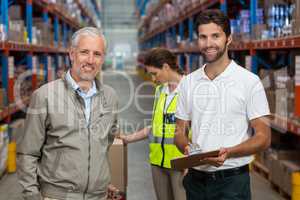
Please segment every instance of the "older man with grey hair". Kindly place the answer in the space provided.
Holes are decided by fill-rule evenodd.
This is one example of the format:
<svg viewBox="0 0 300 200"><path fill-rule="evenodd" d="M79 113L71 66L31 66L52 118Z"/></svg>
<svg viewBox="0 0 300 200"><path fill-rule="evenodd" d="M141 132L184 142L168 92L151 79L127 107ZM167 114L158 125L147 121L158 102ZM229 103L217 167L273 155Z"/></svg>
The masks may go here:
<svg viewBox="0 0 300 200"><path fill-rule="evenodd" d="M117 96L113 89L101 83L98 79L105 56L106 41L100 29L90 27L80 29L74 33L69 54L72 66L62 78L43 85L32 94L30 105L27 112L24 134L17 151L19 183L21 184L24 200L45 200L49 199L62 200L106 200L107 187L110 181L110 172L107 153L117 130Z"/></svg>

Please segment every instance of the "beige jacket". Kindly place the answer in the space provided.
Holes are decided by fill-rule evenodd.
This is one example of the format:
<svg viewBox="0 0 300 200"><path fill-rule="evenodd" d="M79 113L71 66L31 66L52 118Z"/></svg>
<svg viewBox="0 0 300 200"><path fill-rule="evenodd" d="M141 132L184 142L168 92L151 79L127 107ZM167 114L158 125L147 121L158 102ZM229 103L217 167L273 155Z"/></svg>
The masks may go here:
<svg viewBox="0 0 300 200"><path fill-rule="evenodd" d="M62 78L47 84L38 89L33 93L27 113L24 135L17 149L17 154L19 182L23 189L24 199L33 200L40 200L44 196L57 199L65 200L69 199L76 200L99 200L105 198L107 186L110 181L110 172L108 160L108 149L114 138L114 134L117 130L117 97L115 91L108 86L102 84L96 79L96 85L98 90L97 94L92 97L90 121L86 123L84 112L84 100L74 91L66 80Z"/></svg>

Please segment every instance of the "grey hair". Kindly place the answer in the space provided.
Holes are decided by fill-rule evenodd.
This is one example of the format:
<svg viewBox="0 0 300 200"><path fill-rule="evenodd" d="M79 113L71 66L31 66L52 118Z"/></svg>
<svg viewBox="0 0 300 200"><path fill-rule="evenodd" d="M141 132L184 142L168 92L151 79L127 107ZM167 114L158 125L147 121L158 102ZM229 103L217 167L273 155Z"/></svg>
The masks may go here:
<svg viewBox="0 0 300 200"><path fill-rule="evenodd" d="M82 28L78 30L72 35L71 42L71 47L76 47L78 44L79 37L83 35L96 36L98 36L102 38L104 42L104 46L106 50L107 45L106 40L101 29L94 27L85 27L83 28Z"/></svg>

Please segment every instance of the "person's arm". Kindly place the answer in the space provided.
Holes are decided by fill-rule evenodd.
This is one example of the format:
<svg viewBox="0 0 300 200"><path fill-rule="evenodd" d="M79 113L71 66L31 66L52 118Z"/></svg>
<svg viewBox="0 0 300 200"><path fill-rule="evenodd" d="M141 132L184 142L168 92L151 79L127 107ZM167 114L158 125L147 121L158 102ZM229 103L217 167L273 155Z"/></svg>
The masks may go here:
<svg viewBox="0 0 300 200"><path fill-rule="evenodd" d="M250 121L251 126L254 130L255 133L253 137L250 138L246 141L234 147L227 148L228 152L228 157L239 157L251 155L261 151L265 150L270 146L271 140L271 134L268 117L259 117L261 118L254 119Z"/></svg>
<svg viewBox="0 0 300 200"><path fill-rule="evenodd" d="M45 140L46 131L46 120L47 112L45 104L43 101L42 95L37 92L34 92L31 97L30 105L27 112L24 130L22 138L18 144L17 153L17 171L19 182L22 188L22 192L24 200L41 200L42 198L41 194L39 190L39 184L37 174L38 161L41 157L41 149L43 145Z"/></svg>
<svg viewBox="0 0 300 200"><path fill-rule="evenodd" d="M268 148L270 146L271 140L271 133L269 125L269 121L268 117L259 117L261 118L254 119L250 121L251 126L254 130L255 134L250 138L244 142L238 145L231 147L225 148L221 148L220 151L219 156L215 158L210 158L206 159L211 165L218 166L216 167L222 166L226 159L247 156L251 155L264 150Z"/></svg>
<svg viewBox="0 0 300 200"><path fill-rule="evenodd" d="M151 128L150 127L146 127L138 131L128 135L122 134L121 133L118 137L123 140L123 142L127 144L128 143L136 142L147 138L150 132Z"/></svg>
<svg viewBox="0 0 300 200"><path fill-rule="evenodd" d="M177 118L176 121L176 126L174 142L177 147L182 153L187 155L189 151L189 145L188 147L189 142L188 133L190 121L182 120Z"/></svg>
<svg viewBox="0 0 300 200"><path fill-rule="evenodd" d="M187 77L183 78L178 86L178 96L176 112L175 117L176 115L176 127L175 132L174 143L181 152L186 155L189 153L189 141L190 141L188 136L191 123L191 103L189 100L190 92L188 84L190 79L186 79L186 78Z"/></svg>
<svg viewBox="0 0 300 200"><path fill-rule="evenodd" d="M118 138L122 139L125 144L126 142L126 144L135 142L146 139L150 133L151 129L151 125L140 130L128 135L120 133L118 136ZM158 85L155 89L154 108L155 106L158 98L159 98L162 86L163 85Z"/></svg>

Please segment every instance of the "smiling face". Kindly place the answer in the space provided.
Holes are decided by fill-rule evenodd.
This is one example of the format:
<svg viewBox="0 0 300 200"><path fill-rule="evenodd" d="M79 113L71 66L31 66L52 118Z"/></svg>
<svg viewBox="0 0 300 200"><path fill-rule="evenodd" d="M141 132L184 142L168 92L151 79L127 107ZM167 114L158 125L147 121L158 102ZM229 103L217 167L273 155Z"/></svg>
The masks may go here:
<svg viewBox="0 0 300 200"><path fill-rule="evenodd" d="M78 42L76 47L71 47L70 54L70 58L72 63L71 74L73 78L76 82L85 81L93 81L100 70L102 65L104 61L105 51L105 43L103 38L99 36L82 35L78 37Z"/></svg>
<svg viewBox="0 0 300 200"><path fill-rule="evenodd" d="M227 37L225 33L222 29L221 27L214 23L211 23L207 24L203 24L198 27L199 38L198 39L198 44L201 52L204 58L207 63L212 63L217 61L223 57L224 56L228 56L228 46L232 40L231 35Z"/></svg>

